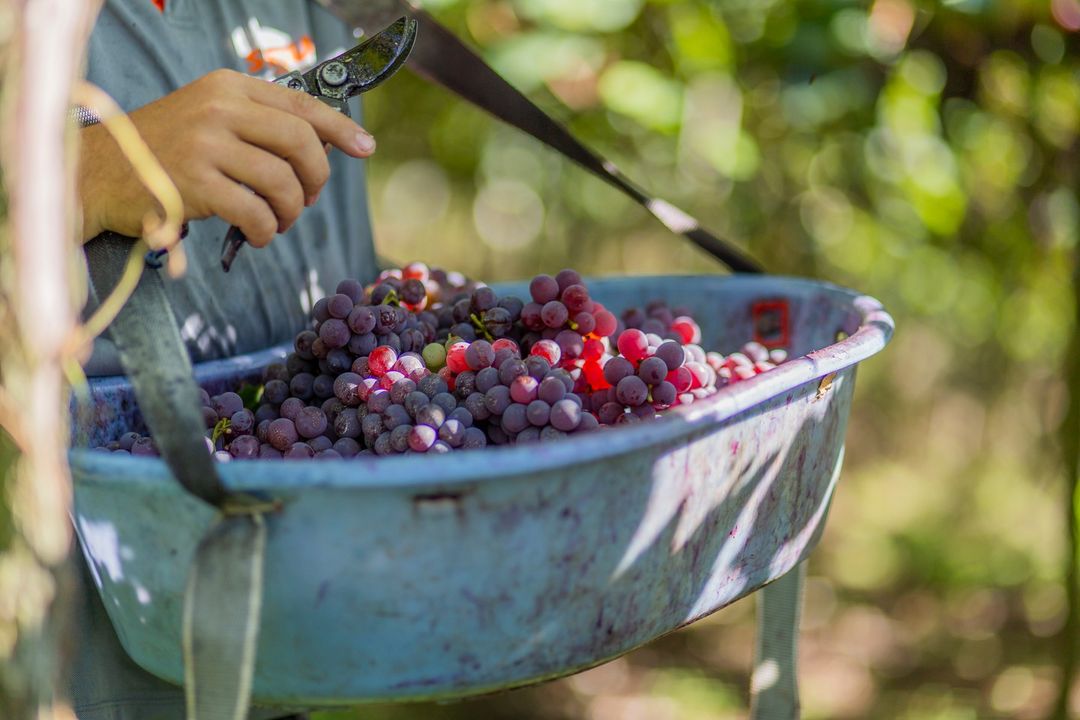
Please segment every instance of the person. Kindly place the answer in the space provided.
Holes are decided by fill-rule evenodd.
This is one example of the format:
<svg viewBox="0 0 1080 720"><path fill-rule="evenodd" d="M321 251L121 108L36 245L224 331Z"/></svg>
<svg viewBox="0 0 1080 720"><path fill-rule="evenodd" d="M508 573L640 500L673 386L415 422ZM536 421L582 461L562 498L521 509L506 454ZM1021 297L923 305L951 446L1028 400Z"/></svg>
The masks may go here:
<svg viewBox="0 0 1080 720"><path fill-rule="evenodd" d="M376 265L365 193L363 158L371 156L376 143L360 124L306 95L266 81L292 70L306 68L357 44L349 28L315 3L303 0L106 0L88 41L87 79L105 90L124 109L179 190L190 229L183 244L189 260L185 276L166 282L166 291L193 361L216 359L265 348L290 340L302 326L312 305L346 277L373 280ZM85 586L76 615L78 638L70 692L78 720L183 720L183 690L138 669L122 650L84 564ZM82 128L77 180L83 211L82 237L85 242L105 230L137 236L147 213L156 211L156 204L102 126ZM242 251L227 275L218 262L222 241L230 223L241 227L253 247ZM90 377L121 373L115 348L103 337L97 341L86 369ZM252 709L253 720L285 716L283 710ZM359 104L353 100L352 118L360 118Z"/></svg>

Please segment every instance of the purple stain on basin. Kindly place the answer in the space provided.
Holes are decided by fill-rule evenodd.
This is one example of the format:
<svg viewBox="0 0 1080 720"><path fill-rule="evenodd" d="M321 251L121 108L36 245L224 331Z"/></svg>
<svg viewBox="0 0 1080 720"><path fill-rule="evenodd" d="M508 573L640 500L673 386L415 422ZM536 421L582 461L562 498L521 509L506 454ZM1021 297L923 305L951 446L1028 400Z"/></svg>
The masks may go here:
<svg viewBox="0 0 1080 720"><path fill-rule="evenodd" d="M806 556L818 541L839 470L857 363L880 350L890 338L893 322L874 300L834 286L782 277L707 277L589 280L592 295L614 310L656 298L694 309L707 347L730 351L753 336L752 304L763 298L786 300L790 311L791 361L652 422L571 437L560 443L456 453L303 463L244 462L222 465L223 480L233 488L262 490L283 501L283 511L269 518L264 604L253 696L262 703L345 705L363 701L460 697L547 679L599 664L728 604L780 576ZM123 645L139 665L174 683L183 678L179 638L181 598L191 556L214 512L179 489L162 461L74 450L76 528L107 526L127 555L105 557L99 544L82 542ZM123 380L95 380L90 436L137 426L139 419ZM254 376L281 349L197 368L201 382L222 389L237 378ZM833 342L851 316L859 320L849 338ZM821 379L834 373L827 392L820 394Z"/></svg>

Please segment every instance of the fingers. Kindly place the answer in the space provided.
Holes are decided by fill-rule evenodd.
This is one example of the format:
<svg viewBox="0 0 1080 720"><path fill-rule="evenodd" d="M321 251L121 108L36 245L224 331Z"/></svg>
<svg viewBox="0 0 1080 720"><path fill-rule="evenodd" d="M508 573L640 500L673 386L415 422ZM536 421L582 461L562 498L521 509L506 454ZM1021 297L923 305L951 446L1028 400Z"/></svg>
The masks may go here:
<svg viewBox="0 0 1080 720"><path fill-rule="evenodd" d="M313 127L318 137L354 157L368 157L375 151L375 142L373 137L349 118L306 93L251 78L251 83L244 83L249 98L260 104L265 105L298 117Z"/></svg>
<svg viewBox="0 0 1080 720"><path fill-rule="evenodd" d="M296 221L306 204L307 196L292 166L285 160L252 145L239 144L219 160L219 168L227 176L238 183L245 185L256 194L262 197L272 210L276 220L276 232L282 232L290 227ZM326 156L316 153L325 161Z"/></svg>
<svg viewBox="0 0 1080 720"><path fill-rule="evenodd" d="M206 183L207 194L211 198L210 205L211 212L241 229L251 245L261 248L269 243L277 231L278 219L266 200L224 175L217 175Z"/></svg>
<svg viewBox="0 0 1080 720"><path fill-rule="evenodd" d="M258 122L244 123L235 130L242 141L264 149L288 162L302 187L305 201L309 201L317 195L329 177L330 169L323 143L308 123L293 115L265 106L259 106Z"/></svg>

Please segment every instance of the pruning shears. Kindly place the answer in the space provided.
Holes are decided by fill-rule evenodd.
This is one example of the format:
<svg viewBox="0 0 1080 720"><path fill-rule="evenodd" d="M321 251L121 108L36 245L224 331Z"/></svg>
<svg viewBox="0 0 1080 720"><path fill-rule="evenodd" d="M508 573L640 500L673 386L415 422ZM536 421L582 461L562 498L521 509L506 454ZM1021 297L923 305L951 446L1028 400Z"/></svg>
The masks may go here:
<svg viewBox="0 0 1080 720"><path fill-rule="evenodd" d="M377 86L394 74L404 64L412 49L417 33L417 20L407 17L401 18L355 47L304 72L293 71L274 80L276 84L308 93L346 116L350 116L348 100ZM237 226L231 226L226 234L222 249L221 261L223 270L228 272L240 249L247 242L243 233Z"/></svg>

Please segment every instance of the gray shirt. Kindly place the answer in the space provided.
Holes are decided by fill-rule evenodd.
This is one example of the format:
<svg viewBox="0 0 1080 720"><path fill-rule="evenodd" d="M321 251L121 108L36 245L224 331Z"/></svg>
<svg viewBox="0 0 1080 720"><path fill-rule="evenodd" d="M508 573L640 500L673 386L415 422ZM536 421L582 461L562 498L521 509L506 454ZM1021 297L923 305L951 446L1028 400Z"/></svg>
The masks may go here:
<svg viewBox="0 0 1080 720"><path fill-rule="evenodd" d="M291 340L314 301L334 289L343 277L371 278L376 270L366 202L363 163L335 151L331 153L331 177L316 204L306 209L295 226L264 249L245 248L227 276L220 268L219 253L227 225L216 218L192 223L184 246L189 257L187 275L167 283L167 290L189 351L195 360L223 357L260 349ZM217 68L231 68L270 79L292 69L313 64L356 44L351 32L323 9L305 0L167 0L163 14L148 0L107 0L89 42L87 77L115 98L124 110L134 110ZM70 691L78 720L184 720L183 692L141 670L124 654L88 575L82 567L83 592L76 609L76 629L79 635ZM87 373L100 376L120 372L113 347L106 338L97 343ZM283 711L252 711L251 718L279 717Z"/></svg>
<svg viewBox="0 0 1080 720"><path fill-rule="evenodd" d="M260 349L290 340L303 324L307 312L315 300L331 292L344 277L373 278L375 264L364 186L364 163L335 150L330 155L331 177L319 198L292 228L263 249L244 248L228 275L220 268L219 253L228 224L217 218L192 222L184 247L190 259L185 277L167 283L167 290L184 339L194 360L219 358ZM162 13L149 0L109 0L102 10L89 43L87 78L104 89L126 110L134 110L217 68L230 68L270 79L296 67L305 67L357 44L348 28L319 6L306 0L168 0ZM89 375L117 374L120 370L110 341L102 338L87 369ZM354 99L353 117L359 119L359 106Z"/></svg>

